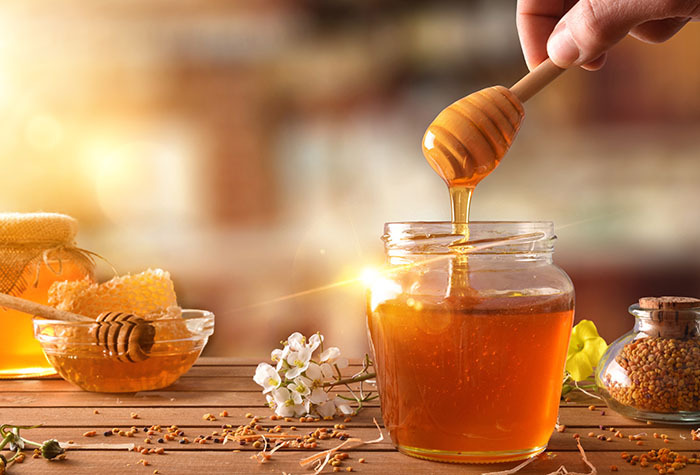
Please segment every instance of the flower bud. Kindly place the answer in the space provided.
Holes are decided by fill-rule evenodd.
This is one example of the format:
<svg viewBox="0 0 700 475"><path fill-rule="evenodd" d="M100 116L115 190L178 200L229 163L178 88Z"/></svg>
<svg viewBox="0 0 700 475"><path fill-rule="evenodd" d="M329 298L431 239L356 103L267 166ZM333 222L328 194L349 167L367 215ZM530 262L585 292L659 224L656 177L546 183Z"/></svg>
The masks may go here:
<svg viewBox="0 0 700 475"><path fill-rule="evenodd" d="M61 447L58 441L54 439L51 439L44 442L41 447L41 453L44 458L48 459L52 459L64 453L65 453L65 449Z"/></svg>

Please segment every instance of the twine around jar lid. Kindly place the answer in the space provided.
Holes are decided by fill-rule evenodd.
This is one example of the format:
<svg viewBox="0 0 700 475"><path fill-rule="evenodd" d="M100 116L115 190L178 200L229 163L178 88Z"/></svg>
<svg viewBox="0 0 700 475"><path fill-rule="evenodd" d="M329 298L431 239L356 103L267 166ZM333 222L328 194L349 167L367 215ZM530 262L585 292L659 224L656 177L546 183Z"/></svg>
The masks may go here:
<svg viewBox="0 0 700 475"><path fill-rule="evenodd" d="M646 297L640 298L638 304L630 306L630 312L637 317L639 330L653 337L686 339L700 337L700 299L689 297L665 296L663 297Z"/></svg>
<svg viewBox="0 0 700 475"><path fill-rule="evenodd" d="M67 215L55 213L0 213L0 245L19 245L39 243L72 244L77 233L77 220Z"/></svg>

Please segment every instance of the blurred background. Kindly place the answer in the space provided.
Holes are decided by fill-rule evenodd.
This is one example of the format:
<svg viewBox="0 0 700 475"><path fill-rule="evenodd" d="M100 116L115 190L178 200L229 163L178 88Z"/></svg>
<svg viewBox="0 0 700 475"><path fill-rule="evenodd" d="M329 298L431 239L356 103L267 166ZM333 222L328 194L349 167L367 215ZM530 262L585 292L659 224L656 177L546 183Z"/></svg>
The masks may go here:
<svg viewBox="0 0 700 475"><path fill-rule="evenodd" d="M365 267L383 262L382 225L389 220L449 220L447 188L421 157L420 142L426 126L443 107L472 91L495 84L510 85L526 72L515 28L515 6L512 0L413 1L325 0L108 0L97 2L70 0L4 0L0 5L0 164L4 170L0 192L1 211L52 211L70 214L80 221L78 244L106 256L123 273L158 267L171 271L182 306L212 309L217 315L217 330L206 351L208 355L264 356L294 330L309 334L318 330L350 356L361 356L367 346L361 285L326 286L357 277ZM573 279L577 293L577 318L593 319L609 342L633 325L625 308L643 295L700 295L700 24L690 24L665 45L647 45L628 38L613 50L603 70L593 73L573 69L528 104L526 120L512 149L496 171L479 186L472 203L472 220L554 220L559 238L555 259ZM109 267L100 266L101 278L109 278Z"/></svg>

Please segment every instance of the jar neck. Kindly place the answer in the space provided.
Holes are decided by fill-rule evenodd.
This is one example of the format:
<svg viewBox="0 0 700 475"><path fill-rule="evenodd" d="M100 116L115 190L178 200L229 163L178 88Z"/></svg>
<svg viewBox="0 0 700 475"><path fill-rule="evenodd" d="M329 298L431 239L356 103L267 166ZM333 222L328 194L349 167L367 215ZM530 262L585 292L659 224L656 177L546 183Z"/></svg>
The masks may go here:
<svg viewBox="0 0 700 475"><path fill-rule="evenodd" d="M691 339L700 337L700 308L680 309L675 310L663 309L656 309L652 310L640 308L637 303L629 307L629 312L635 316L634 332L643 333L651 337L682 339Z"/></svg>
<svg viewBox="0 0 700 475"><path fill-rule="evenodd" d="M410 262L440 257L459 260L466 256L469 261L502 260L529 262L551 263L555 238L552 222L475 222L467 224L456 224L449 222L407 222L405 223L386 223L383 239L385 246L385 251L390 263Z"/></svg>

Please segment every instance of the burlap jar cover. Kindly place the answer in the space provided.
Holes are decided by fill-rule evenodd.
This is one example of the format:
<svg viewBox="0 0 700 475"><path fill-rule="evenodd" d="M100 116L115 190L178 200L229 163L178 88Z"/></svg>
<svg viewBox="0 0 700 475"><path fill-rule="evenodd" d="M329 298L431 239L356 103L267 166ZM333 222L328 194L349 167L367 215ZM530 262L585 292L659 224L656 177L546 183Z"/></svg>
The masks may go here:
<svg viewBox="0 0 700 475"><path fill-rule="evenodd" d="M38 282L41 265L36 265L36 270L33 270L34 265L44 263L46 268L57 275L62 273L64 260L70 260L82 266L90 273L94 267L93 253L76 247L74 241L77 230L77 221L70 216L54 213L0 213L0 292L17 296L21 296L28 287Z"/></svg>

